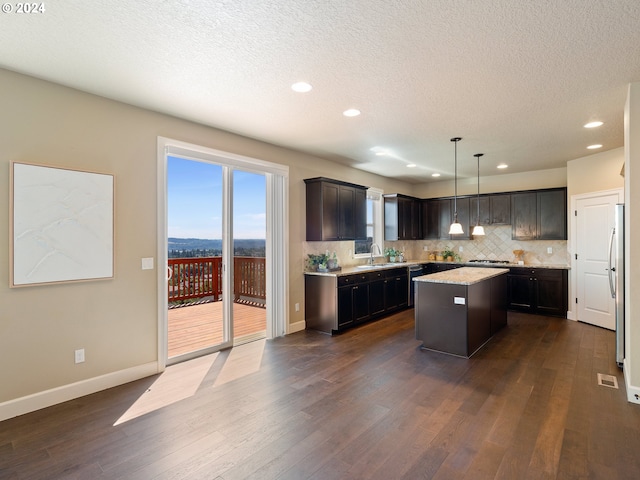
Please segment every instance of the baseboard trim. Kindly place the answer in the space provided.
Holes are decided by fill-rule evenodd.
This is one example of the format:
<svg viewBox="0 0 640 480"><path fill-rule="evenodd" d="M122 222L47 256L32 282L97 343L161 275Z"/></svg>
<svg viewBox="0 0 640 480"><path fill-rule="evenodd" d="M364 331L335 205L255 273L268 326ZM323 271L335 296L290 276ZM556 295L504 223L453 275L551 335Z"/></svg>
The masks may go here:
<svg viewBox="0 0 640 480"><path fill-rule="evenodd" d="M305 330L306 326L306 321L303 320L295 323L289 324L287 334L290 334L295 333L299 331Z"/></svg>
<svg viewBox="0 0 640 480"><path fill-rule="evenodd" d="M628 360L625 358L623 362L623 371L628 402L638 404L640 404L640 388L635 386L630 385L629 380L629 375L627 375L628 370L629 372Z"/></svg>
<svg viewBox="0 0 640 480"><path fill-rule="evenodd" d="M133 381L159 373L157 361L130 368L47 390L8 401L0 404L0 421L5 420L74 399Z"/></svg>

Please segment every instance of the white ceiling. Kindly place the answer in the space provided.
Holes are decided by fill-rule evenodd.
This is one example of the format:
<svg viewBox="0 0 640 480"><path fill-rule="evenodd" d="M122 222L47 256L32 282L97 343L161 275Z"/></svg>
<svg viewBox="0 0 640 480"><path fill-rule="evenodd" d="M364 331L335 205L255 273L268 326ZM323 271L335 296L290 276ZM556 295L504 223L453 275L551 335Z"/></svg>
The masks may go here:
<svg viewBox="0 0 640 480"><path fill-rule="evenodd" d="M299 0L283 1L237 0L206 1L44 0L45 13L0 13L0 66L117 100L339 161L368 171L414 183L433 181L430 173L441 172L446 180L453 175L453 136L464 137L457 147L459 176L476 176L476 153L482 153L481 175L566 167L566 161L595 153L585 147L600 142L603 151L623 146L623 112L628 83L640 81L640 2L636 0L394 0ZM294 93L289 86L300 79L314 85L308 94ZM358 108L363 114L351 119L341 115L346 108ZM588 131L582 125L597 118L606 124ZM375 156L374 146L388 150L389 156ZM510 166L505 172L494 169L502 161Z"/></svg>

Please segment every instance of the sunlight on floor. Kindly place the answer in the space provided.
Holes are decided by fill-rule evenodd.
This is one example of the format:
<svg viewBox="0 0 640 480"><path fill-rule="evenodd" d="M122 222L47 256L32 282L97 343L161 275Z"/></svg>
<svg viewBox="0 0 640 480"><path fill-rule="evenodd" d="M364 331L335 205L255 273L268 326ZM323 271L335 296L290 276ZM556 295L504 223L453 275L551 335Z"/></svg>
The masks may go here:
<svg viewBox="0 0 640 480"><path fill-rule="evenodd" d="M215 381L214 386L219 386L236 379L258 371L260 367L266 341L267 340L264 339L239 346L232 349L223 367Z"/></svg>
<svg viewBox="0 0 640 480"><path fill-rule="evenodd" d="M216 362L225 355L222 366L215 378L213 388L258 371L260 367L266 341L264 339L235 347L229 351L228 355L219 352L191 360L168 367L155 381L113 425L116 426L130 420L185 399L194 395L198 390Z"/></svg>
<svg viewBox="0 0 640 480"><path fill-rule="evenodd" d="M127 421L194 395L219 354L219 352L168 367L158 378L137 400L114 425L118 425Z"/></svg>

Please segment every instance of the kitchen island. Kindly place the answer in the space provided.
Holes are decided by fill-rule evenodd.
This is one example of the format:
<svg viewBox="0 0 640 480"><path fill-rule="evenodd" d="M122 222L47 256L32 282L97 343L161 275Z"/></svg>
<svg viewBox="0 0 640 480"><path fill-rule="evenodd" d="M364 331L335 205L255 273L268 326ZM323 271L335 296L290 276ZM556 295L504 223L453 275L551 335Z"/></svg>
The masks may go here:
<svg viewBox="0 0 640 480"><path fill-rule="evenodd" d="M463 267L457 269L440 272L415 278L415 329L416 339L423 341L422 348L428 349L468 358L486 343L495 333L506 325L507 289L507 274L510 269Z"/></svg>

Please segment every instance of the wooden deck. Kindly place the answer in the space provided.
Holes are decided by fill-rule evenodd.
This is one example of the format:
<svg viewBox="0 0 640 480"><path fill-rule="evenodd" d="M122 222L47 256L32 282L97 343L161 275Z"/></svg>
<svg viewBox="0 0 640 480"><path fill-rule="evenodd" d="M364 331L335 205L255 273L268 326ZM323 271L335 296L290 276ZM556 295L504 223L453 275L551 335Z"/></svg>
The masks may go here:
<svg viewBox="0 0 640 480"><path fill-rule="evenodd" d="M222 343L223 336L222 323L222 302L212 302L170 309L168 311L168 358L195 351ZM234 340L261 332L266 332L266 309L238 303L233 303L234 331Z"/></svg>

